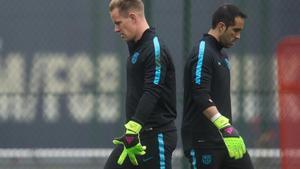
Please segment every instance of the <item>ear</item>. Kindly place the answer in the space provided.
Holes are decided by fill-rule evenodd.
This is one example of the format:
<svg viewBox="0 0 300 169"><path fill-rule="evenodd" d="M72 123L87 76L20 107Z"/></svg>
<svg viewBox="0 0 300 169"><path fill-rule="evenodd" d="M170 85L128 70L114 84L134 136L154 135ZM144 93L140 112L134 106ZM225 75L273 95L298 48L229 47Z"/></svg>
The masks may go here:
<svg viewBox="0 0 300 169"><path fill-rule="evenodd" d="M137 17L136 13L130 12L128 16L131 20L135 23L137 19Z"/></svg>
<svg viewBox="0 0 300 169"><path fill-rule="evenodd" d="M219 22L217 26L219 32L221 33L225 32L227 28L224 22Z"/></svg>

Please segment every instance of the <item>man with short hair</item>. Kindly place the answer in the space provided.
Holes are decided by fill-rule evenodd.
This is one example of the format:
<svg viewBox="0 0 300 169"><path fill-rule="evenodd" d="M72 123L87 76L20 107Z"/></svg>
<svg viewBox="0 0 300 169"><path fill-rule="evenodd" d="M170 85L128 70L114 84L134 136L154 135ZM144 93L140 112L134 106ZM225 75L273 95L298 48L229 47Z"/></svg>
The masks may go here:
<svg viewBox="0 0 300 169"><path fill-rule="evenodd" d="M177 143L177 135L174 121L176 117L176 96L175 73L174 66L169 51L161 40L157 35L154 28L150 28L146 20L144 12L144 5L142 0L111 0L109 6L111 18L115 26L114 31L120 34L121 38L127 42L129 51L129 55L127 59L127 78L126 115L125 134L122 136L113 140L113 144L117 145L110 155L105 165L105 169L129 169L133 168L152 169L171 169L171 161L172 155Z"/></svg>
<svg viewBox="0 0 300 169"><path fill-rule="evenodd" d="M236 129L232 125L230 93L230 69L228 57L222 50L222 48L231 48L237 40L240 39L240 34L244 27L244 22L246 15L237 7L228 3L218 8L213 15L212 20L212 26L206 35L204 35L192 50L186 62L184 76L184 112L181 131L182 138L185 155L189 160L191 165L191 169L253 169L252 163L248 154L243 140Z"/></svg>

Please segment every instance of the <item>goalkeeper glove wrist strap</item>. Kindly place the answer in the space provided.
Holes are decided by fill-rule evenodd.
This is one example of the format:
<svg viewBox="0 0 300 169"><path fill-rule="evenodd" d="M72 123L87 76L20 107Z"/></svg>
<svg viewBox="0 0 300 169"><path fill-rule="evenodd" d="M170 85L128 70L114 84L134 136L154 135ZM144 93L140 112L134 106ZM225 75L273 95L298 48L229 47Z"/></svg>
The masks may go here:
<svg viewBox="0 0 300 169"><path fill-rule="evenodd" d="M142 128L142 126L138 123L132 120L129 121L129 122L125 124L126 132L126 134L138 134Z"/></svg>
<svg viewBox="0 0 300 169"><path fill-rule="evenodd" d="M213 122L214 124L219 130L225 127L230 125L229 120L229 119L219 113L220 114L216 116L220 116L216 118Z"/></svg>
<svg viewBox="0 0 300 169"><path fill-rule="evenodd" d="M212 116L210 120L212 121L210 122L213 122L221 116L223 116L219 113L215 114L213 117Z"/></svg>

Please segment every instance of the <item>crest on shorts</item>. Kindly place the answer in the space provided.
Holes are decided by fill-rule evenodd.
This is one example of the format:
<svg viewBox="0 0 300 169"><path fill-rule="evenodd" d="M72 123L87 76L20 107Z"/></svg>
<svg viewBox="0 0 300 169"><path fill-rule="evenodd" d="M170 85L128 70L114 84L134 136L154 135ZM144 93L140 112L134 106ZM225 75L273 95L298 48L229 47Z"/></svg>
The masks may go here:
<svg viewBox="0 0 300 169"><path fill-rule="evenodd" d="M210 165L212 162L212 155L208 154L204 154L206 155L202 155L202 163L206 165Z"/></svg>
<svg viewBox="0 0 300 169"><path fill-rule="evenodd" d="M131 63L134 64L136 63L140 54L139 52L135 52L132 56L131 59Z"/></svg>

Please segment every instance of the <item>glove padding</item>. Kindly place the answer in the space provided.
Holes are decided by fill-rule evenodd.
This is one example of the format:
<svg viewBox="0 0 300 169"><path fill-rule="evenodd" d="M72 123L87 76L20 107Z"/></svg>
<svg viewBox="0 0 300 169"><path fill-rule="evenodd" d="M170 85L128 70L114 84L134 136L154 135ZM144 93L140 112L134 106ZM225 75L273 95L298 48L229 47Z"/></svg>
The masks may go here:
<svg viewBox="0 0 300 169"><path fill-rule="evenodd" d="M230 157L235 159L239 159L243 157L243 156L246 152L246 147L242 138L239 134L237 130L229 123L229 119L223 116L221 116L213 122L219 130L226 146Z"/></svg>
<svg viewBox="0 0 300 169"><path fill-rule="evenodd" d="M136 157L136 155L143 155L145 154L146 146L142 146L140 142L139 133L139 132L141 129L141 125L133 121L129 121L126 125L125 123L126 132L125 135L122 136L114 139L113 142L115 145L119 145L122 144L123 146L123 150L118 159L117 163L120 165L122 165L127 156L128 156L130 160L133 165L137 166L138 164Z"/></svg>

